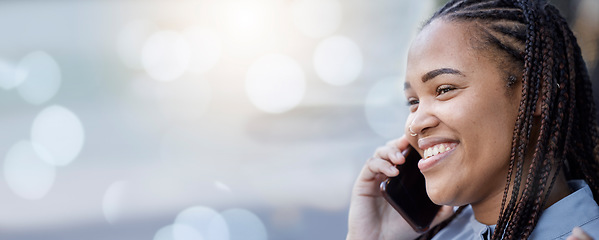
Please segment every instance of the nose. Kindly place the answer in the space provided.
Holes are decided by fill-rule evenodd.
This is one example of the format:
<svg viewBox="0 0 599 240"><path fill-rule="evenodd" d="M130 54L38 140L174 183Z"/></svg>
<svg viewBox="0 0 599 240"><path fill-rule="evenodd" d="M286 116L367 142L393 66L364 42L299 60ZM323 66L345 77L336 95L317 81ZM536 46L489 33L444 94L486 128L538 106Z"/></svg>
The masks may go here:
<svg viewBox="0 0 599 240"><path fill-rule="evenodd" d="M439 120L431 109L424 108L420 105L418 110L412 114L412 118L407 130L416 134L420 136L426 135L431 129L439 125Z"/></svg>

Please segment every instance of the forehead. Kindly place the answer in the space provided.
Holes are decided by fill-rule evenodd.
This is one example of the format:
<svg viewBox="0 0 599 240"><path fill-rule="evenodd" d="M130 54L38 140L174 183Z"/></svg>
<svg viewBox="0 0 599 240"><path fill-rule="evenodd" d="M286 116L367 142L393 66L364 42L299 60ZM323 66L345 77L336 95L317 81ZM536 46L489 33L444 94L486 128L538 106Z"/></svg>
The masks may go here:
<svg viewBox="0 0 599 240"><path fill-rule="evenodd" d="M475 27L472 23L450 22L438 19L433 21L422 30L413 41L408 54L408 60L407 77L418 78L430 71L435 69L448 68L460 69L460 71L467 71L481 64L481 54L471 46L476 32Z"/></svg>

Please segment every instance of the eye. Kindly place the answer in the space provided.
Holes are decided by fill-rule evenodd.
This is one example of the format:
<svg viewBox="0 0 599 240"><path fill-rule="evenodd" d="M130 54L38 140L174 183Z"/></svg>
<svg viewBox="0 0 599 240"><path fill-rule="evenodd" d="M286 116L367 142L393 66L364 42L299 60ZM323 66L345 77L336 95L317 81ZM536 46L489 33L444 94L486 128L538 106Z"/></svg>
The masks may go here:
<svg viewBox="0 0 599 240"><path fill-rule="evenodd" d="M419 100L414 98L409 98L407 102L407 105L410 106L416 105L419 104Z"/></svg>
<svg viewBox="0 0 599 240"><path fill-rule="evenodd" d="M447 85L443 85L439 86L436 90L437 97L438 96L444 94L457 88L453 87L455 86Z"/></svg>
<svg viewBox="0 0 599 240"><path fill-rule="evenodd" d="M410 112L415 112L418 107L419 101L418 99L414 98L408 98L407 103L407 104L409 108Z"/></svg>

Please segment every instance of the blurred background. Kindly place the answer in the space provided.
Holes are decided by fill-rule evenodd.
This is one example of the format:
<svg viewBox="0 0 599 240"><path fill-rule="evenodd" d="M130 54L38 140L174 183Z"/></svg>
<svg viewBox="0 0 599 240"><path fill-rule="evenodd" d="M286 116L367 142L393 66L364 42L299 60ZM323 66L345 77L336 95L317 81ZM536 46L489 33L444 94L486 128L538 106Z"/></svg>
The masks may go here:
<svg viewBox="0 0 599 240"><path fill-rule="evenodd" d="M407 109L401 89L407 48L422 22L446 1L440 0L411 1L407 0L167 0L78 1L74 0L12 1L0 1L0 164L0 240L150 239L155 240L344 239L351 188L362 165L378 146L402 134ZM597 81L599 46L599 0L552 1L558 5L576 32L590 71Z"/></svg>

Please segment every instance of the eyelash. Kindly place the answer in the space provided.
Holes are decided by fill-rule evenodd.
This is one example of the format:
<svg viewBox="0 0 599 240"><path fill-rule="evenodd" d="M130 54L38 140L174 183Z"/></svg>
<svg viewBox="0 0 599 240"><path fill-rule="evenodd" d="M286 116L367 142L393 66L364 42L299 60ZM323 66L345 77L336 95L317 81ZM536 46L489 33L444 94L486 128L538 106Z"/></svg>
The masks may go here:
<svg viewBox="0 0 599 240"><path fill-rule="evenodd" d="M456 88L450 85L441 85L443 86L439 86L436 90L436 95L438 96L442 94L444 94L448 92L456 89ZM409 106L411 106L419 104L419 100L415 99L408 99L407 104Z"/></svg>
<svg viewBox="0 0 599 240"><path fill-rule="evenodd" d="M438 96L442 94L446 93L457 88L454 87L449 85L441 85L443 86L439 86L436 90L437 97Z"/></svg>
<svg viewBox="0 0 599 240"><path fill-rule="evenodd" d="M408 106L412 106L418 104L419 104L419 100L408 100L407 104Z"/></svg>

